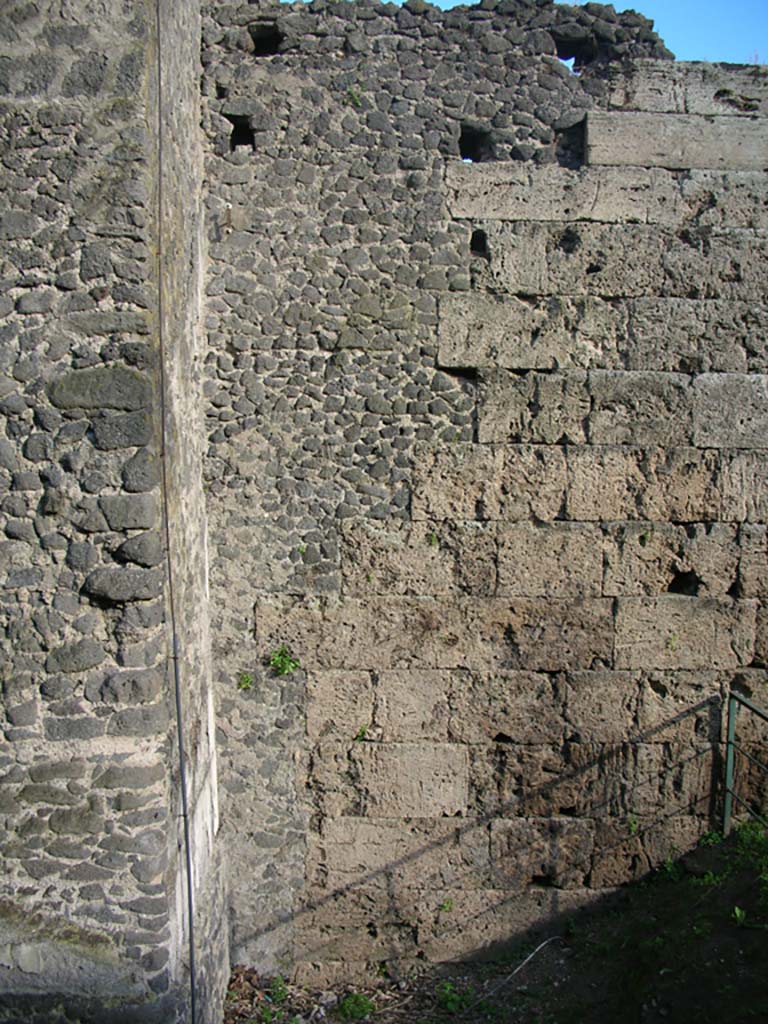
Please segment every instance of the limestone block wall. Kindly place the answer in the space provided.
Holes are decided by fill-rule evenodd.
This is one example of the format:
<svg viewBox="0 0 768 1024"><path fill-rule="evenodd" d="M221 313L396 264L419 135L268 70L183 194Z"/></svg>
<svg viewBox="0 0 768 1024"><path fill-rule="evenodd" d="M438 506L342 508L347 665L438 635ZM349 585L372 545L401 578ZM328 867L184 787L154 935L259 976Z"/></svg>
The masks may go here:
<svg viewBox="0 0 768 1024"><path fill-rule="evenodd" d="M765 551L765 175L765 71L674 64L644 18L605 7L491 2L445 13L412 0L408 4L209 5L203 31L208 196L207 480L224 828L230 855L233 958L317 981L478 954L636 877L708 828L719 768L720 694L733 683L764 693L760 608ZM268 662L283 644L299 666L282 676ZM557 58L576 58L576 75Z"/></svg>
<svg viewBox="0 0 768 1024"><path fill-rule="evenodd" d="M2 682L0 945L0 1020L190 1021L189 933L172 655L177 647L183 711L198 924L198 1021L217 1021L228 963L219 872L214 852L215 785L210 704L203 504L195 431L194 363L201 271L197 70L200 10L192 3L6 3L0 15L0 244L0 527L0 675Z"/></svg>

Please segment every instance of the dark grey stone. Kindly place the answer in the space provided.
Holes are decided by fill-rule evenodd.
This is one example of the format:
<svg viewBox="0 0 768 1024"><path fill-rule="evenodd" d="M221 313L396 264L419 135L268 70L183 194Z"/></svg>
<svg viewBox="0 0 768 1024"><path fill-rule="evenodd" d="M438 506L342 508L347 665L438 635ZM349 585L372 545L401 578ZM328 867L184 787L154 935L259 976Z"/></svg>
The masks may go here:
<svg viewBox="0 0 768 1024"><path fill-rule="evenodd" d="M80 60L76 61L62 82L62 95L66 97L85 96L96 96L103 86L107 63L107 57L95 52L91 52Z"/></svg>
<svg viewBox="0 0 768 1024"><path fill-rule="evenodd" d="M81 672L99 665L106 659L106 653L102 645L91 639L84 639L74 643L66 644L51 653L48 657L46 663L46 669L50 672L63 672L70 673Z"/></svg>
<svg viewBox="0 0 768 1024"><path fill-rule="evenodd" d="M89 858L92 852L91 847L75 841L65 839L57 838L47 845L46 851L49 855L65 859L76 860L83 860Z"/></svg>
<svg viewBox="0 0 768 1024"><path fill-rule="evenodd" d="M149 324L146 314L129 311L118 311L108 312L90 312L74 313L67 318L66 323L85 336L121 334L149 334Z"/></svg>
<svg viewBox="0 0 768 1024"><path fill-rule="evenodd" d="M27 727L32 726L36 723L38 716L38 707L37 702L33 700L7 709L6 715L10 723L17 727Z"/></svg>
<svg viewBox="0 0 768 1024"><path fill-rule="evenodd" d="M138 897L120 904L123 909L127 909L139 914L153 916L162 914L167 911L168 905L165 898Z"/></svg>
<svg viewBox="0 0 768 1024"><path fill-rule="evenodd" d="M147 376L134 368L118 365L107 367L96 367L72 371L52 383L48 389L49 397L56 407L66 409L106 409L139 410L147 407L151 400L151 382Z"/></svg>
<svg viewBox="0 0 768 1024"><path fill-rule="evenodd" d="M115 557L122 562L129 562L148 567L154 567L162 562L164 555L164 548L161 534L157 531L149 531L133 537L121 544L115 552Z"/></svg>
<svg viewBox="0 0 768 1024"><path fill-rule="evenodd" d="M33 783L23 787L16 796L20 802L31 804L49 804L69 806L78 803L78 798L64 789L45 783Z"/></svg>
<svg viewBox="0 0 768 1024"><path fill-rule="evenodd" d="M101 815L93 811L90 806L70 809L60 809L53 812L49 819L49 826L53 832L77 835L88 834L98 834L104 830L104 820Z"/></svg>
<svg viewBox="0 0 768 1024"><path fill-rule="evenodd" d="M52 310L57 294L53 289L38 289L37 290L26 293L19 297L16 303L16 308L19 313L24 314L32 314L47 313Z"/></svg>
<svg viewBox="0 0 768 1024"><path fill-rule="evenodd" d="M5 587L12 590L27 587L36 587L42 582L43 576L42 569L32 568L12 570L8 573L5 584Z"/></svg>
<svg viewBox="0 0 768 1024"><path fill-rule="evenodd" d="M86 578L84 589L87 594L113 604L121 604L126 602L150 600L157 597L162 593L163 574L156 570L121 568L105 568L95 570Z"/></svg>
<svg viewBox="0 0 768 1024"><path fill-rule="evenodd" d="M52 487L46 489L40 502L39 509L40 513L44 516L59 516L64 513L68 505L69 500L65 490L58 488Z"/></svg>
<svg viewBox="0 0 768 1024"><path fill-rule="evenodd" d="M85 762L76 760L67 760L69 761L47 762L33 765L29 770L29 775L33 782L39 783L62 779L77 779L83 777L87 769Z"/></svg>
<svg viewBox="0 0 768 1024"><path fill-rule="evenodd" d="M162 735L168 727L169 721L169 713L165 704L144 707L125 709L114 714L109 723L107 731L109 735L143 736Z"/></svg>
<svg viewBox="0 0 768 1024"><path fill-rule="evenodd" d="M79 513L74 517L73 522L75 526L80 532L87 533L97 533L107 531L108 527L107 521L101 511L97 508L91 508Z"/></svg>
<svg viewBox="0 0 768 1024"><path fill-rule="evenodd" d="M99 505L111 529L116 530L139 529L148 529L158 524L159 512L159 503L156 495L144 494L132 494L130 495L108 495L99 499Z"/></svg>
<svg viewBox="0 0 768 1024"><path fill-rule="evenodd" d="M137 766L115 765L111 766L102 774L94 779L94 787L109 789L145 789L164 779L166 774L165 769L161 764L150 766Z"/></svg>
<svg viewBox="0 0 768 1024"><path fill-rule="evenodd" d="M162 601L158 602L128 606L124 609L120 627L127 630L136 630L153 629L165 621L165 607Z"/></svg>
<svg viewBox="0 0 768 1024"><path fill-rule="evenodd" d="M104 450L114 450L124 448L145 446L150 442L152 435L152 425L150 416L145 411L137 411L120 415L104 415L93 420L92 428L95 447Z"/></svg>
<svg viewBox="0 0 768 1024"><path fill-rule="evenodd" d="M139 451L123 465L122 475L123 483L126 490L133 493L147 492L155 488L160 482L160 469L158 459L151 450L144 448Z"/></svg>
<svg viewBox="0 0 768 1024"><path fill-rule="evenodd" d="M81 253L80 270L80 276L83 281L88 281L96 278L109 276L112 270L112 261L109 248L101 243L95 243L84 247Z"/></svg>
<svg viewBox="0 0 768 1024"><path fill-rule="evenodd" d="M98 689L98 698L105 703L114 703L137 704L147 703L155 699L161 691L163 680L161 673L155 669L133 669L133 670L115 673L107 678ZM85 696L89 697L88 688Z"/></svg>
<svg viewBox="0 0 768 1024"><path fill-rule="evenodd" d="M13 489L17 491L35 491L42 489L42 484L39 474L31 471L23 472L13 473L12 484Z"/></svg>
<svg viewBox="0 0 768 1024"><path fill-rule="evenodd" d="M54 448L54 444L52 439L48 434L42 433L30 434L25 442L23 448L24 457L33 462L49 461L53 458Z"/></svg>
<svg viewBox="0 0 768 1024"><path fill-rule="evenodd" d="M78 739L92 739L104 735L104 723L96 719L82 717L84 718L50 718L45 723L45 732L46 738L56 741Z"/></svg>
<svg viewBox="0 0 768 1024"><path fill-rule="evenodd" d="M93 545L83 542L71 542L68 549L66 561L68 566L75 571L88 571L94 567L98 561L98 551Z"/></svg>
<svg viewBox="0 0 768 1024"><path fill-rule="evenodd" d="M104 881L110 879L114 876L114 872L104 867L88 862L84 862L71 867L64 873L64 877L69 880L77 881L94 882Z"/></svg>
<svg viewBox="0 0 768 1024"><path fill-rule="evenodd" d="M41 222L38 217L28 212L17 210L9 210L0 215L0 240L30 239L40 228Z"/></svg>

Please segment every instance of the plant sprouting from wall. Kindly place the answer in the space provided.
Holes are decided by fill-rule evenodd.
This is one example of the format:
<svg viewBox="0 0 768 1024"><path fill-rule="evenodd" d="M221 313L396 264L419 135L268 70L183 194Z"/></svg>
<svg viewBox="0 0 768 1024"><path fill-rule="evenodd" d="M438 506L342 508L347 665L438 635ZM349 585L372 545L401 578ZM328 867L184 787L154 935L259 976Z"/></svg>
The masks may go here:
<svg viewBox="0 0 768 1024"><path fill-rule="evenodd" d="M299 659L294 657L287 646L288 645L282 644L270 653L268 661L269 665L277 676L287 676L300 667Z"/></svg>

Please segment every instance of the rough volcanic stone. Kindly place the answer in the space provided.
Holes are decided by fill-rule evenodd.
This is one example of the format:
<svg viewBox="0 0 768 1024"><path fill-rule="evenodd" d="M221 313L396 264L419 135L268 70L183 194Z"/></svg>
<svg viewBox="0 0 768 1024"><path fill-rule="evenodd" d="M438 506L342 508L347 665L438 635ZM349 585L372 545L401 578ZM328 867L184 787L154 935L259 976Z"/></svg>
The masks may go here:
<svg viewBox="0 0 768 1024"><path fill-rule="evenodd" d="M131 538L123 543L115 552L115 556L119 561L135 563L150 568L156 566L163 560L164 550L162 536L158 531L150 531Z"/></svg>
<svg viewBox="0 0 768 1024"><path fill-rule="evenodd" d="M122 604L127 602L152 600L161 594L163 577L161 573L154 570L122 568L105 568L95 570L86 578L84 589L87 594L114 604Z"/></svg>
<svg viewBox="0 0 768 1024"><path fill-rule="evenodd" d="M95 447L107 451L147 445L152 438L152 425L150 417L143 410L111 416L106 414L92 420L92 427Z"/></svg>
<svg viewBox="0 0 768 1024"><path fill-rule="evenodd" d="M49 388L49 397L55 406L65 409L109 409L136 410L148 407L151 397L151 383L147 375L129 367L116 365L108 367L97 367L72 371L52 383Z"/></svg>
<svg viewBox="0 0 768 1024"><path fill-rule="evenodd" d="M105 517L110 528L114 530L143 529L148 529L157 524L159 513L159 503L156 495L144 494L137 494L125 495L107 495L99 499L99 506Z"/></svg>
<svg viewBox="0 0 768 1024"><path fill-rule="evenodd" d="M157 457L149 449L142 449L126 462L122 470L122 477L125 490L131 492L146 492L151 490L160 483L160 469Z"/></svg>
<svg viewBox="0 0 768 1024"><path fill-rule="evenodd" d="M155 669L135 669L129 671L119 672L109 676L98 689L98 694L101 700L107 703L146 703L156 698L161 690L162 678L160 672Z"/></svg>
<svg viewBox="0 0 768 1024"><path fill-rule="evenodd" d="M100 665L106 657L106 653L102 645L91 639L84 639L73 643L67 644L52 652L47 659L46 667L49 672L60 672L72 673L81 672Z"/></svg>

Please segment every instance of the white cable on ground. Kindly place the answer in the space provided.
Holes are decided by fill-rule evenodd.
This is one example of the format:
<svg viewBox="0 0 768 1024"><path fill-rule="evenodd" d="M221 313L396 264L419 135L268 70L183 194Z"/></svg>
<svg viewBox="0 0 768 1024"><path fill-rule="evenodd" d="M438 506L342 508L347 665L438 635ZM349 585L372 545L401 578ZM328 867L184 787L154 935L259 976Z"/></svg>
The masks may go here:
<svg viewBox="0 0 768 1024"><path fill-rule="evenodd" d="M558 935L549 938L544 941L535 949L507 976L503 980L474 1002L465 1010L463 1015L465 1015L481 1003L492 997L499 991L517 974L546 946L550 943L558 940L562 941L562 937Z"/></svg>

